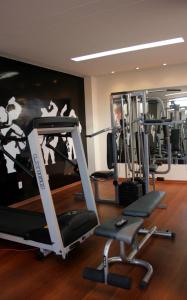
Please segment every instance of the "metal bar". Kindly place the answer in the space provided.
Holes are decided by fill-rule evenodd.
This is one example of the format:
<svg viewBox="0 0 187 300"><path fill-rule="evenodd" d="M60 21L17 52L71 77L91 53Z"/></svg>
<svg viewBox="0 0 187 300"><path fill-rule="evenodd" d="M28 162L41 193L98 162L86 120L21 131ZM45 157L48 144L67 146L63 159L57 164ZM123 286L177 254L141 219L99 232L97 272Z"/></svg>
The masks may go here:
<svg viewBox="0 0 187 300"><path fill-rule="evenodd" d="M168 155L167 160L168 166L166 170L162 171L156 171L155 174L166 174L170 171L171 167L172 159L172 154L171 154L172 152L170 140L170 137L167 137L167 145Z"/></svg>
<svg viewBox="0 0 187 300"><path fill-rule="evenodd" d="M148 133L146 132L146 128L144 128L144 138L143 136L144 142L144 170L145 186L145 192L148 193L149 191L149 150L148 137ZM147 112L146 103L146 91L144 91L143 94L142 101L143 105L143 109L144 119Z"/></svg>
<svg viewBox="0 0 187 300"><path fill-rule="evenodd" d="M127 98L129 111L129 119L130 135L130 142L131 158L131 165L132 179L133 183L134 181L135 174L134 163L134 153L133 149L134 151L133 142L133 129L131 121L132 123L132 114L133 104L131 96L131 94L128 94Z"/></svg>
<svg viewBox="0 0 187 300"><path fill-rule="evenodd" d="M86 159L84 153L84 151L80 134L78 127L75 127L73 131L72 132L72 136L74 144L77 160L79 171L81 177L82 185L86 202L87 208L90 210L94 211L97 217L98 222L99 224L99 220L96 205L94 199L93 193L89 176L87 166Z"/></svg>
<svg viewBox="0 0 187 300"><path fill-rule="evenodd" d="M128 176L127 169L127 150L126 135L125 123L124 108L124 99L125 98L121 97L121 110L122 122L122 126L123 142L123 146L124 158L125 174L125 180Z"/></svg>
<svg viewBox="0 0 187 300"><path fill-rule="evenodd" d="M87 138L91 138L105 132L111 131L113 129L109 127L110 128L106 128L98 131L91 134L87 134L86 136Z"/></svg>
<svg viewBox="0 0 187 300"><path fill-rule="evenodd" d="M124 263L126 261L125 248L125 243L122 241L120 241L120 256Z"/></svg>
<svg viewBox="0 0 187 300"><path fill-rule="evenodd" d="M170 231L158 230L156 230L153 234L153 236L159 236L169 238L173 238L174 233ZM150 229L143 228L139 229L138 233L141 234L146 234L150 231L148 230Z"/></svg>
<svg viewBox="0 0 187 300"><path fill-rule="evenodd" d="M38 128L37 130L39 135L54 134L58 133L71 132L74 130L74 127L50 127L48 128Z"/></svg>
<svg viewBox="0 0 187 300"><path fill-rule="evenodd" d="M107 241L104 248L103 255L103 260L104 274L104 278L105 284L107 284L108 270L109 269L108 264L108 256L111 244L113 241L113 239L111 239L107 240Z"/></svg>
<svg viewBox="0 0 187 300"><path fill-rule="evenodd" d="M148 284L153 273L153 268L151 264L146 261L139 259L133 259L131 260L127 260L127 262L131 264L140 266L144 267L147 271L142 280L143 283Z"/></svg>
<svg viewBox="0 0 187 300"><path fill-rule="evenodd" d="M31 133L28 135L28 139L32 158L36 176L39 190L46 219L51 240L53 244L53 248L54 252L63 254L62 255L64 259L66 255L65 247L64 247L58 222L50 189L48 181L48 176L47 176L42 153L40 145L38 141L39 137L38 136L37 129L33 129Z"/></svg>
<svg viewBox="0 0 187 300"><path fill-rule="evenodd" d="M114 170L114 182L116 182L117 184L114 185L115 192L115 196L116 204L119 204L119 198L118 185L118 163L117 154L116 137L116 131L114 119L113 108L113 98L111 94L110 99L110 105L111 115L112 133L112 146L113 160L114 166L113 164Z"/></svg>
<svg viewBox="0 0 187 300"><path fill-rule="evenodd" d="M149 191L149 149L148 138L148 134L144 132L144 171L145 185L145 189L146 195Z"/></svg>
<svg viewBox="0 0 187 300"><path fill-rule="evenodd" d="M149 230L146 235L144 239L139 243L135 249L131 251L131 253L127 256L127 260L129 260L133 259L138 252L144 245L153 234L157 229L157 227L155 226Z"/></svg>

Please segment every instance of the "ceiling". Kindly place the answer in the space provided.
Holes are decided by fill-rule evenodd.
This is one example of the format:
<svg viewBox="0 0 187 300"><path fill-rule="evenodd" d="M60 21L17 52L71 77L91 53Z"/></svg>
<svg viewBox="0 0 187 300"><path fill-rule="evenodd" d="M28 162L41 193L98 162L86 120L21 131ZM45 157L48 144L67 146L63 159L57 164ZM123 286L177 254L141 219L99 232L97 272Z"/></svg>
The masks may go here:
<svg viewBox="0 0 187 300"><path fill-rule="evenodd" d="M138 66L141 68L151 68L160 66L164 63L171 64L181 64L187 61L187 0L52 0L18 0L14 1L10 0L0 0L0 55L50 68L77 75L99 75L108 74L112 71L120 72L124 71L133 70ZM70 60L71 57L79 56L102 51L126 47L133 45L151 42L173 38L183 36L185 43L152 49L142 50L137 52L121 54L82 62L75 62Z"/></svg>

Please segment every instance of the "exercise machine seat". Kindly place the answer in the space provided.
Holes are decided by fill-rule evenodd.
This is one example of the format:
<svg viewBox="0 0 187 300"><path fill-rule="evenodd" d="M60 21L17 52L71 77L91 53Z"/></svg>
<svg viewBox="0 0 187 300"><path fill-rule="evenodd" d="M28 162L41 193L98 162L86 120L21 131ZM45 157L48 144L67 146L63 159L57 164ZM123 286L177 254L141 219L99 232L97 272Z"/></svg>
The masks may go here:
<svg viewBox="0 0 187 300"><path fill-rule="evenodd" d="M105 237L116 240L122 241L130 245L131 245L134 238L139 229L142 225L143 223L143 219L134 217L125 217L126 220L127 218L127 223L121 227L117 227L116 224L120 219L124 218L123 216L119 216L119 217L112 219L108 220L104 223L98 226L95 230L95 235Z"/></svg>
<svg viewBox="0 0 187 300"><path fill-rule="evenodd" d="M97 171L93 173L92 172L91 177L94 179L104 179L106 180L114 177L114 172L112 171Z"/></svg>
<svg viewBox="0 0 187 300"><path fill-rule="evenodd" d="M22 237L26 240L32 240L38 242L49 244L52 244L49 233L44 213L30 211L21 209L17 209L8 207L0 207L0 233L10 234L17 236ZM96 215L93 211L91 211L84 209L86 210L74 210L65 212L57 216L57 217L64 246L68 246L76 240L80 238L90 230L96 227L98 223ZM9 222L6 221L9 220Z"/></svg>
<svg viewBox="0 0 187 300"><path fill-rule="evenodd" d="M155 173L157 171L158 167L158 165L157 164L153 164L149 166L149 172L151 173Z"/></svg>
<svg viewBox="0 0 187 300"><path fill-rule="evenodd" d="M157 206L164 197L165 196L165 192L159 191L152 191L141 197L137 200L128 206L124 209L123 214L126 216L144 217L148 217Z"/></svg>

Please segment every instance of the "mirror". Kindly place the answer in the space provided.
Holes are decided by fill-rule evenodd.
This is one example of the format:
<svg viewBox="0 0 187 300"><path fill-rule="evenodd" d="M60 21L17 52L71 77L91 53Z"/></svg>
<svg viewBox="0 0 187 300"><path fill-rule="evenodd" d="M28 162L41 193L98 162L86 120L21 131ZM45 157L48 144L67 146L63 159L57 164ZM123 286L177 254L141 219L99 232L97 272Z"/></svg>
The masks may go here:
<svg viewBox="0 0 187 300"><path fill-rule="evenodd" d="M166 120L173 121L169 127L170 133L170 138L172 150L172 164L186 164L187 162L187 109L187 86L183 86L179 87L174 87L148 90L148 97L147 95L148 103L148 113L152 119L158 119L165 118ZM160 147L160 151L163 146L164 132L159 128L155 128L156 137L159 141Z"/></svg>

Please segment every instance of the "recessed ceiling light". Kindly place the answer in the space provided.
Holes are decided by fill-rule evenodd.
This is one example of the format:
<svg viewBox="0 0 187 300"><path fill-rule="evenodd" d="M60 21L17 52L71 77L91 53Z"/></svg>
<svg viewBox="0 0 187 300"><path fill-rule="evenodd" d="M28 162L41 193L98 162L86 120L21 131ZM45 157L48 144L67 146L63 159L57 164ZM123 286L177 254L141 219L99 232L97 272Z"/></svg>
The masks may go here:
<svg viewBox="0 0 187 300"><path fill-rule="evenodd" d="M115 72L116 71L111 71L111 74L114 74Z"/></svg>
<svg viewBox="0 0 187 300"><path fill-rule="evenodd" d="M161 65L166 66L167 66L167 63L164 63Z"/></svg>
<svg viewBox="0 0 187 300"><path fill-rule="evenodd" d="M184 42L184 39L181 37L177 37L179 38L175 38L166 40L159 41L143 44L136 45L118 49L100 52L92 54L90 54L78 57L71 58L71 60L76 61L81 61L88 60L101 57L113 55L117 54L131 52L146 49L163 46Z"/></svg>
<svg viewBox="0 0 187 300"><path fill-rule="evenodd" d="M139 70L141 68L137 67L136 66L136 70Z"/></svg>

